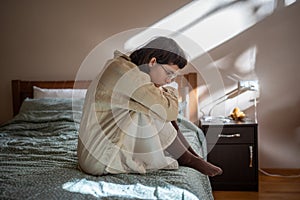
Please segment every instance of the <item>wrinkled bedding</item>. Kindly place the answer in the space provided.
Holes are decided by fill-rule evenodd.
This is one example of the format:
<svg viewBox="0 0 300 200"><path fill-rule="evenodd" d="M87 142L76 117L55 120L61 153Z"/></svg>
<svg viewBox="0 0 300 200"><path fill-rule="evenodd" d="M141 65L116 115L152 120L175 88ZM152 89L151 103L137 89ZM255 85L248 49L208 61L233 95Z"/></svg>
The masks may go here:
<svg viewBox="0 0 300 200"><path fill-rule="evenodd" d="M78 130L81 114L83 99L74 100L68 99L26 99L21 108L20 113L7 123L0 127L0 199L94 199L98 198L105 199L213 199L211 188L208 177L191 168L181 166L178 170L161 170L145 174L129 174L107 175L98 177L85 174L78 169L76 152L77 146ZM178 121L181 130L196 151L202 155L206 155L206 146L205 139L201 130L184 118L179 117Z"/></svg>

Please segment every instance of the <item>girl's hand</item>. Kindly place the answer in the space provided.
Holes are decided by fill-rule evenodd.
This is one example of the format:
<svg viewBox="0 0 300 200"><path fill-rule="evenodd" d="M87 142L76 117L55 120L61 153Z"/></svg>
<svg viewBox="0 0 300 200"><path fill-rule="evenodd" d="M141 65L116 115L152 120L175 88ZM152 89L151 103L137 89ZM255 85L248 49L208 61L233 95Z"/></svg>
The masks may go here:
<svg viewBox="0 0 300 200"><path fill-rule="evenodd" d="M171 87L177 90L178 88L178 84L174 81L170 83L164 85L163 87Z"/></svg>

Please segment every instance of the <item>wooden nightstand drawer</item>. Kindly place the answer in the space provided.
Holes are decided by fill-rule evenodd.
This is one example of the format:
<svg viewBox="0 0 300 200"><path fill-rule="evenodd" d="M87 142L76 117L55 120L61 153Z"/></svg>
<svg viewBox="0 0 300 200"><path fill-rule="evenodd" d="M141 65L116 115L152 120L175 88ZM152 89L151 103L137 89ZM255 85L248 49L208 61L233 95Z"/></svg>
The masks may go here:
<svg viewBox="0 0 300 200"><path fill-rule="evenodd" d="M207 143L210 144L218 142L218 144L227 143L225 144L232 143L236 143L240 144L245 143L253 143L254 141L254 136L253 131L254 133L254 127L239 127L213 126L214 127L210 126L211 127L207 127L205 131L206 135Z"/></svg>
<svg viewBox="0 0 300 200"><path fill-rule="evenodd" d="M257 139L257 130L258 126L257 123L251 121L239 122L213 123L201 121L200 126L206 136L208 153L207 160L223 169L223 174L221 175L210 178L213 190L245 190L258 191L258 162Z"/></svg>

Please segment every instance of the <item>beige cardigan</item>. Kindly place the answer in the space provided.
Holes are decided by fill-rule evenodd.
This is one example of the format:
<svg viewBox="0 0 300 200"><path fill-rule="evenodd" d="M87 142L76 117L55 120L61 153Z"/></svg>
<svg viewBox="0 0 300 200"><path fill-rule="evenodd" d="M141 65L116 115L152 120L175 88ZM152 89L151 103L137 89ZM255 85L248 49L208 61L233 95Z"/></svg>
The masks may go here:
<svg viewBox="0 0 300 200"><path fill-rule="evenodd" d="M79 165L82 170L89 174L98 175L109 173L128 173L132 172L145 173L148 171L165 168L172 169L178 168L178 164L176 160L166 155L165 151L166 147L170 145L175 138L177 133L169 121L177 120L178 108L177 90L171 87L157 88L151 81L149 75L139 70L137 66L130 61L129 57L118 52L115 52L115 57L107 63L104 69L92 83L88 89L85 101L82 118L79 131L78 152Z"/></svg>

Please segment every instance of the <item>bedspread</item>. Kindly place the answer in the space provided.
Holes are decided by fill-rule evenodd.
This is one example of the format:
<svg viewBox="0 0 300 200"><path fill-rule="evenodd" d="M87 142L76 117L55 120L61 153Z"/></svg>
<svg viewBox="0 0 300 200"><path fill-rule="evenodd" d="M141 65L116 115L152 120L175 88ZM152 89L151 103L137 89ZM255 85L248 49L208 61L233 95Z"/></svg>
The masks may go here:
<svg viewBox="0 0 300 200"><path fill-rule="evenodd" d="M213 199L211 188L208 177L191 168L180 166L179 170L160 170L144 174L123 174L98 176L90 176L80 171L77 166L77 158L76 154L77 148L78 130L80 119L83 100L79 100L73 101L65 99L47 99L33 100L27 99L23 104L20 113L10 121L0 127L0 199L93 199L97 198L106 199ZM179 125L181 130L196 151L202 155L206 155L206 144L202 131L186 119L179 117Z"/></svg>

